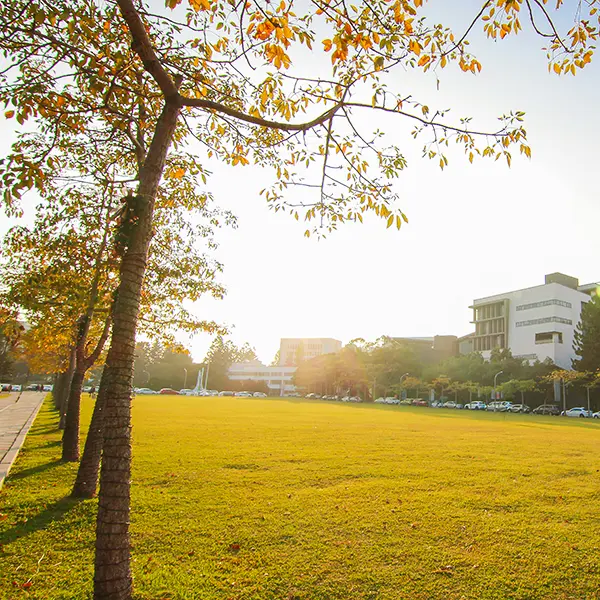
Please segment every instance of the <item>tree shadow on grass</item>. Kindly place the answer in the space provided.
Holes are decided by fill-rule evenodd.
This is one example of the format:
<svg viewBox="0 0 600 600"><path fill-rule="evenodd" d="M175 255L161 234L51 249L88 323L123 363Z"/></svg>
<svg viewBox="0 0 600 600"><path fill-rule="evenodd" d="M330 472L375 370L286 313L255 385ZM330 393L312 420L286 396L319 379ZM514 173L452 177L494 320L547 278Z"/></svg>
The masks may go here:
<svg viewBox="0 0 600 600"><path fill-rule="evenodd" d="M0 545L7 545L35 532L46 528L51 524L61 520L66 517L70 510L82 502L82 500L68 496L48 505L41 512L24 522L16 524L8 530L0 532Z"/></svg>
<svg viewBox="0 0 600 600"><path fill-rule="evenodd" d="M36 474L41 473L65 463L58 459L49 462L37 465L37 466L26 469L21 470L17 472L9 474L8 483L18 480L23 479Z"/></svg>

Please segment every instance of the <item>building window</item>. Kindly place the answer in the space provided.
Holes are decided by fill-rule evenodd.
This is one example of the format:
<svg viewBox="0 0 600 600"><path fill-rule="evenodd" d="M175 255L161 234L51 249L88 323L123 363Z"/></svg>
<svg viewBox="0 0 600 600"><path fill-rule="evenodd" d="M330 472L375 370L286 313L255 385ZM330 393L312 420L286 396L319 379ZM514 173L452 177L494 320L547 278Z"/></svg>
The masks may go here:
<svg viewBox="0 0 600 600"><path fill-rule="evenodd" d="M516 322L516 327L520 327L553 322L566 324L568 325L572 325L572 320L554 316L548 317L538 319L534 319L525 321Z"/></svg>
<svg viewBox="0 0 600 600"><path fill-rule="evenodd" d="M556 299L547 300L533 303L518 305L516 306L516 310L519 311L525 310L547 306L553 305L562 306L568 308L572 308L571 303L564 301Z"/></svg>

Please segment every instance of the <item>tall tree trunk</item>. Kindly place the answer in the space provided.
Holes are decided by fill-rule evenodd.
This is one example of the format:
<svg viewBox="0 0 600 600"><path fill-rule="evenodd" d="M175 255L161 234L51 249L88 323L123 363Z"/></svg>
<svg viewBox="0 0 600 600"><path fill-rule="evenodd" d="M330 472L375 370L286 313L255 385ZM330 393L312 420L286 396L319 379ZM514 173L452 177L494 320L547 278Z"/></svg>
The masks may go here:
<svg viewBox="0 0 600 600"><path fill-rule="evenodd" d="M128 233L120 270L120 280L113 311L113 333L107 360L111 373L107 389L104 422L104 436L97 521L94 587L94 600L130 600L132 590L132 581L130 565L130 540L129 535L131 448L130 443L131 389L133 373L136 326L151 234L154 202L180 111L179 98L167 100L159 119L147 156L139 175L139 185L136 197L130 198Z"/></svg>
<svg viewBox="0 0 600 600"><path fill-rule="evenodd" d="M103 371L98 393L91 421L78 471L73 489L71 495L78 498L92 498L96 493L100 463L102 452L104 429L104 411L109 372L109 368L107 364Z"/></svg>
<svg viewBox="0 0 600 600"><path fill-rule="evenodd" d="M65 384L63 383L64 377L64 373L60 372L55 374L53 381L52 396L54 406L57 411L60 407L60 399L59 401L61 387Z"/></svg>
<svg viewBox="0 0 600 600"><path fill-rule="evenodd" d="M81 393L86 371L78 368L73 375L69 392L68 404L62 445L62 461L77 462L79 459L79 429L80 415Z"/></svg>
<svg viewBox="0 0 600 600"><path fill-rule="evenodd" d="M91 368L100 355L110 332L111 318L110 314L105 318L104 327L96 346L90 355L86 357L86 349L88 337L99 295L100 278L103 271L103 256L106 248L110 226L108 215L111 205L111 198L108 198L108 206L102 241L98 250L96 257L94 274L90 289L86 310L78 320L74 354L75 358L75 369L69 392L69 398L63 438L62 459L66 461L75 462L79 460L79 436L81 393L86 371ZM107 197L103 198L102 212L106 209Z"/></svg>
<svg viewBox="0 0 600 600"><path fill-rule="evenodd" d="M61 394L59 400L60 411L59 428L61 430L65 429L66 419L66 414L68 406L69 392L75 367L76 357L76 349L74 346L70 351L68 368L64 375L65 375L64 382L64 386L61 390Z"/></svg>

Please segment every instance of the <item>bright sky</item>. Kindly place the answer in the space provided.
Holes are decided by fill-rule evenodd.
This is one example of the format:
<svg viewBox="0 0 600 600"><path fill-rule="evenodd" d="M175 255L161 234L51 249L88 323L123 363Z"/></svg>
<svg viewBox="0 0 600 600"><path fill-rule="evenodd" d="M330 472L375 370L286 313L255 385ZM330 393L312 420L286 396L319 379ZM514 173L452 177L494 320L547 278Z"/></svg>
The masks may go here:
<svg viewBox="0 0 600 600"><path fill-rule="evenodd" d="M281 213L273 214L258 194L272 175L257 168L228 168L212 164L211 188L218 202L238 215L238 229L220 232L218 257L226 267L221 279L229 291L223 301L207 299L195 306L199 315L230 325L234 342L249 341L263 361L270 362L278 348L280 337L334 337L345 343L356 336L371 340L383 335L399 336L462 335L471 332L469 303L475 298L540 284L545 274L560 270L586 283L600 280L598 225L600 218L597 175L597 141L600 137L600 116L598 112L600 56L577 77L549 75L542 40L531 34L524 22L525 34L496 43L471 34L472 49L484 67L478 76L447 69L441 72L438 91L434 74L399 73L398 85L431 108L452 108L451 117L474 116L474 124L494 129L496 117L510 110L525 110L528 135L533 154L531 160L514 155L512 169L504 161L469 164L460 154L450 155L450 166L441 173L436 161L421 159L422 142L413 140L405 123L387 120L380 125L399 142L410 164L394 185L410 222L399 231L385 228L384 222L370 217L363 225L347 225L324 240L303 238L304 226ZM435 19L463 31L482 3L472 0L451 3L435 0L428 4ZM188 343L196 360L201 360L212 338L200 334Z"/></svg>

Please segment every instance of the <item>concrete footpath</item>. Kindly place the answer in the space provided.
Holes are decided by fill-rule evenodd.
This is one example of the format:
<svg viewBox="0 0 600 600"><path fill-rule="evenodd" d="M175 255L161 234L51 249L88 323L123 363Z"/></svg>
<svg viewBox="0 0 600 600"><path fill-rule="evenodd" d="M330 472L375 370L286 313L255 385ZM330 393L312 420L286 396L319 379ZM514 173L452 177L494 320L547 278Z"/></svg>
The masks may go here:
<svg viewBox="0 0 600 600"><path fill-rule="evenodd" d="M8 397L0 397L0 490L22 446L29 430L35 419L47 392L23 392L19 393L10 393Z"/></svg>

